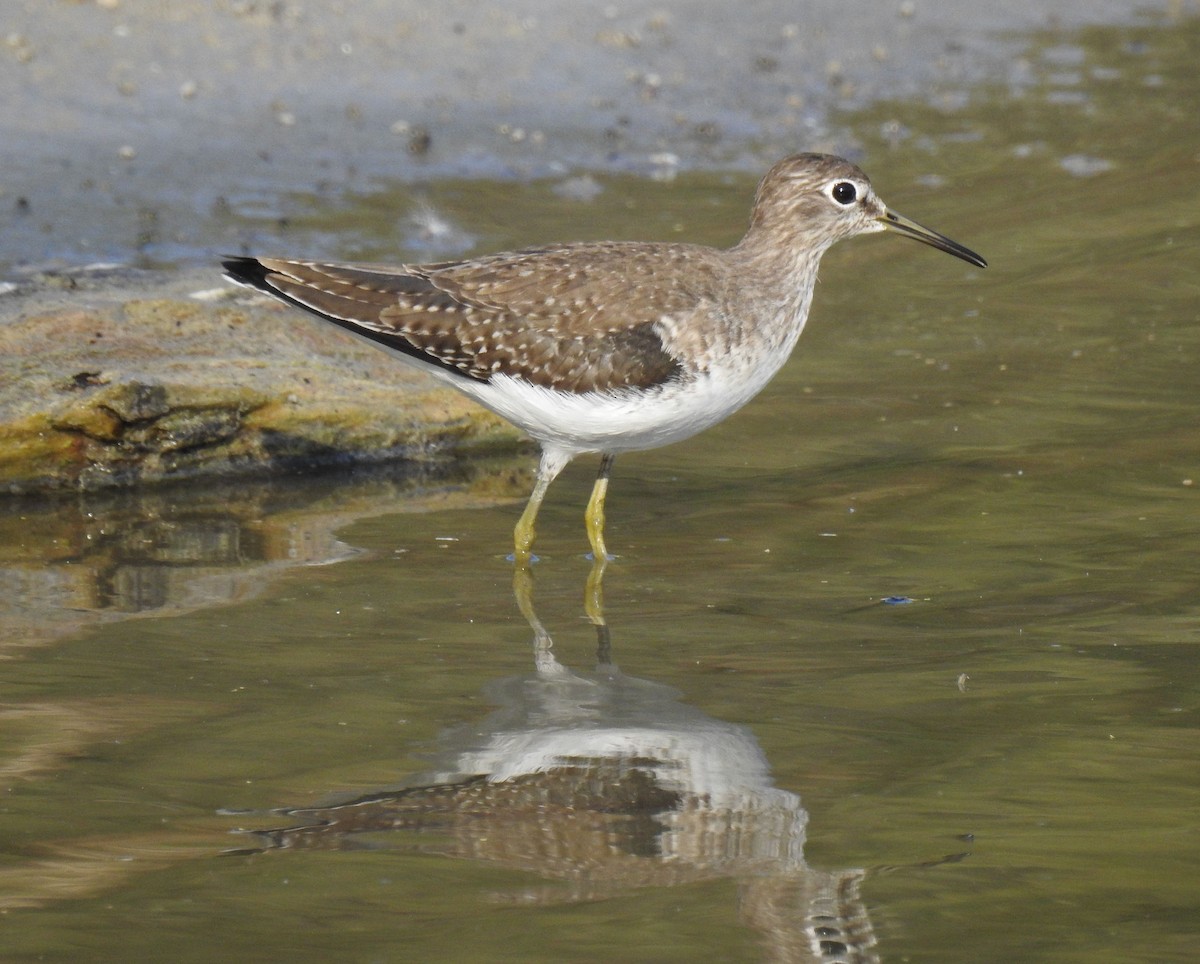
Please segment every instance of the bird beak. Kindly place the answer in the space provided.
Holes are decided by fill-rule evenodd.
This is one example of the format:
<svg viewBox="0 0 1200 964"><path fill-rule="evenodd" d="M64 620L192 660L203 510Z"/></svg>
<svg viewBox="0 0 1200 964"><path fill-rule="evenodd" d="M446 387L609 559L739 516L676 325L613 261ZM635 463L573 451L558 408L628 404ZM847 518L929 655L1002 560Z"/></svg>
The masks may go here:
<svg viewBox="0 0 1200 964"><path fill-rule="evenodd" d="M981 256L943 235L889 210L877 219L885 229L893 230L907 237L915 239L981 268L987 267L987 262Z"/></svg>

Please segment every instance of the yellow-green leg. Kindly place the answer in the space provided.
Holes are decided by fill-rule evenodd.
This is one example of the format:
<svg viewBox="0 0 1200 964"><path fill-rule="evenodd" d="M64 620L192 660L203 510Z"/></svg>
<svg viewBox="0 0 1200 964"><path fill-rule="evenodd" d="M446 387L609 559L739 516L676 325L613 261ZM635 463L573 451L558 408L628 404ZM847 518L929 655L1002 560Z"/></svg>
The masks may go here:
<svg viewBox="0 0 1200 964"><path fill-rule="evenodd" d="M615 457L610 454L604 454L587 508L585 518L588 535L592 548L592 565L585 587L585 612L600 634L601 648L604 648L607 635L607 628L603 610L603 593L602 586L605 569L610 558L605 545L603 534L605 519L604 506L608 483Z"/></svg>
<svg viewBox="0 0 1200 964"><path fill-rule="evenodd" d="M536 535L535 528L536 517L549 486L570 460L572 455L556 449L545 448L540 459L534 489L514 531L514 560L518 566L526 566L532 561L532 549Z"/></svg>
<svg viewBox="0 0 1200 964"><path fill-rule="evenodd" d="M584 605L586 614L592 624L601 627L606 625L603 609L603 590L602 585L608 557L598 555L593 557L591 569L587 578L585 586Z"/></svg>
<svg viewBox="0 0 1200 964"><path fill-rule="evenodd" d="M592 548L594 561L608 561L609 556L606 549L603 534L605 521L604 506L611 469L615 459L614 455L606 453L602 456L598 475L586 508L585 521L588 537Z"/></svg>

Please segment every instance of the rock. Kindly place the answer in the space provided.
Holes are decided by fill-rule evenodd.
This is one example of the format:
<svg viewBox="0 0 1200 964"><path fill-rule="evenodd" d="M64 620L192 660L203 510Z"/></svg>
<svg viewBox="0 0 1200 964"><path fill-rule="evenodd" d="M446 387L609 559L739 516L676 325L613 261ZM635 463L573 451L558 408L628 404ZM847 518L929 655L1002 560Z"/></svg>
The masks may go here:
<svg viewBox="0 0 1200 964"><path fill-rule="evenodd" d="M302 471L356 462L455 459L479 450L517 449L517 430L427 376L305 315L231 288L229 294L193 299L186 296L195 279L174 276L169 280L122 271L42 282L4 300L0 319L0 491L19 493L69 489L89 490L199 478Z"/></svg>

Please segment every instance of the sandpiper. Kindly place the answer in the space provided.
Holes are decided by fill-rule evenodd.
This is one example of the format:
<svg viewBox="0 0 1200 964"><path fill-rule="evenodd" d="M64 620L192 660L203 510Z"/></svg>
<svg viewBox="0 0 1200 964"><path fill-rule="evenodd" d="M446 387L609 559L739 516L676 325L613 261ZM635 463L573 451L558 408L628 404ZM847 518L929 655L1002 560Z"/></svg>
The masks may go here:
<svg viewBox="0 0 1200 964"><path fill-rule="evenodd" d="M418 365L521 428L540 443L542 452L533 492L514 530L515 558L520 565L530 561L537 513L550 483L575 455L600 453L600 468L586 511L587 534L596 560L608 558L603 537L605 495L615 455L683 440L725 419L756 395L787 360L806 322L822 254L840 238L890 229L983 268L985 259L946 237L888 210L858 166L836 156L804 153L776 163L758 185L747 233L727 250L679 243L607 242L556 244L453 262L391 266L232 256L223 262L230 279L307 310Z"/></svg>

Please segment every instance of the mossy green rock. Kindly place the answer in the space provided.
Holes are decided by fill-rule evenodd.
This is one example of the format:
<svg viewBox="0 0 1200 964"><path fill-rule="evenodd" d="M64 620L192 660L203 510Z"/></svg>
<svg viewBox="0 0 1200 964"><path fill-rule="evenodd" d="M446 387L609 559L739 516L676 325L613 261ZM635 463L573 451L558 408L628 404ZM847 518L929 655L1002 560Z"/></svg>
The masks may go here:
<svg viewBox="0 0 1200 964"><path fill-rule="evenodd" d="M479 450L516 449L520 436L510 426L419 372L303 315L236 292L208 291L189 299L179 278L163 293L137 278L125 277L65 290L48 287L0 303L0 492L21 493L61 489L93 489L194 478L298 471L361 461L450 459Z"/></svg>

